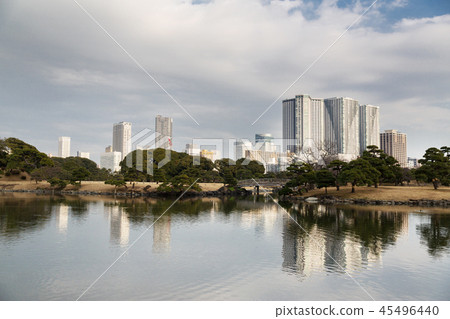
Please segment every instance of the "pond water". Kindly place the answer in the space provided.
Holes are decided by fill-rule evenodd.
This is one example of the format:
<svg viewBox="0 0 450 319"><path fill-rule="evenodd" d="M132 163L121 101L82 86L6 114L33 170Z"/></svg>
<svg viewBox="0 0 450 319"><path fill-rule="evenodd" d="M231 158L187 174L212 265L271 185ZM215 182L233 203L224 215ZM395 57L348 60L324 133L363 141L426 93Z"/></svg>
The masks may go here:
<svg viewBox="0 0 450 319"><path fill-rule="evenodd" d="M233 199L204 198L180 200L173 205L173 200L151 199L116 199L112 198L40 196L32 194L0 194L0 300L119 300L373 300L450 300L450 215L448 211L401 207L328 206L313 204L276 203L265 198Z"/></svg>

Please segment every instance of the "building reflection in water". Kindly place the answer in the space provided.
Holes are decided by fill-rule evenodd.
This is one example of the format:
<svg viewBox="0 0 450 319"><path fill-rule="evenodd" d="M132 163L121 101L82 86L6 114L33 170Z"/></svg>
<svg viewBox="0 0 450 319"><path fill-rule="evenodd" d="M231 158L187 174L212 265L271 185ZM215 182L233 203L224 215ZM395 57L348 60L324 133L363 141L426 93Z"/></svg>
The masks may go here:
<svg viewBox="0 0 450 319"><path fill-rule="evenodd" d="M129 241L129 237L130 227L129 220L126 212L125 212L123 207L116 205L105 206L105 212L109 218L110 224L110 241L116 245L119 245L123 247L128 245Z"/></svg>
<svg viewBox="0 0 450 319"><path fill-rule="evenodd" d="M166 253L170 251L171 231L171 216L166 214L162 216L154 223L153 228L153 253Z"/></svg>
<svg viewBox="0 0 450 319"><path fill-rule="evenodd" d="M69 210L69 206L64 204L60 204L60 205L55 207L56 223L59 232L61 233L65 233L67 232L68 224Z"/></svg>
<svg viewBox="0 0 450 319"><path fill-rule="evenodd" d="M290 213L290 217L286 215L283 224L283 244L282 253L284 270L295 273L302 277L308 277L315 271L319 272L326 271L351 273L361 268L368 268L382 262L382 251L388 245L392 245L401 236L408 235L408 214L398 213L344 209L321 205L309 205L297 204Z"/></svg>
<svg viewBox="0 0 450 319"><path fill-rule="evenodd" d="M237 203L236 208L237 212L238 211L242 213L236 215L239 223L241 227L248 229L254 228L257 234L262 235L271 235L278 220L282 220L283 214L282 209L280 208L272 202L267 200L263 200L259 201L252 202L248 201L241 201Z"/></svg>

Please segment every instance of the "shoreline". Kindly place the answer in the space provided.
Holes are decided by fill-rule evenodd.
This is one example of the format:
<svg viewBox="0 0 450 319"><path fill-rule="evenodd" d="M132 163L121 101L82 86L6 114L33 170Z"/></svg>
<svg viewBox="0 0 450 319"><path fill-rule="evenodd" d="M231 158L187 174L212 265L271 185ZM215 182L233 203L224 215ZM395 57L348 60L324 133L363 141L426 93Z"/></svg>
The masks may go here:
<svg viewBox="0 0 450 319"><path fill-rule="evenodd" d="M434 191L431 186L382 186L378 188L368 187L358 187L355 193L350 193L350 187L343 186L340 191L329 189L326 194L323 190L315 189L301 196L297 195L280 197L280 200L294 202L303 202L338 205L383 206L435 207L450 208L450 187L443 187ZM159 184L147 182L134 182L127 184L130 186L118 188L115 192L115 186L107 185L102 182L84 182L79 186L68 185L64 190L52 190L47 182L13 181L0 181L0 193L28 193L53 195L94 196L105 196L129 198L165 198L180 195L159 193L155 191ZM251 191L240 191L232 192L223 190L223 183L198 183L203 190L199 192L187 192L184 197L219 197L241 195L250 195ZM264 191L260 191L260 195L264 196Z"/></svg>

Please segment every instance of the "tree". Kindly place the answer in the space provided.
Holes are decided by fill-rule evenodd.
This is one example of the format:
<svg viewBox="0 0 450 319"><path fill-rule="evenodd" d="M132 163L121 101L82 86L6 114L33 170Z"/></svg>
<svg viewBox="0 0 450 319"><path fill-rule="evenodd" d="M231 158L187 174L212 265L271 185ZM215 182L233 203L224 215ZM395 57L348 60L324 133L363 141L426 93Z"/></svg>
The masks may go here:
<svg viewBox="0 0 450 319"><path fill-rule="evenodd" d="M327 166L333 170L335 179L335 183L337 191L339 191L340 185L339 180L340 182L340 174L341 174L343 169L347 166L347 163L343 161L339 160L334 160Z"/></svg>
<svg viewBox="0 0 450 319"><path fill-rule="evenodd" d="M236 186L237 184L237 180L233 175L233 170L231 169L224 169L223 177L225 186L232 187Z"/></svg>
<svg viewBox="0 0 450 319"><path fill-rule="evenodd" d="M86 168L82 167L78 167L71 172L72 174L72 176L71 183L76 184L81 184L81 181L85 180L89 177L90 173Z"/></svg>
<svg viewBox="0 0 450 319"><path fill-rule="evenodd" d="M355 186L369 184L373 184L375 180L378 180L380 173L379 171L372 167L370 163L366 160L358 157L358 159L351 161L345 168L340 176L340 180L345 183L350 182L352 186L352 193L356 192L355 191Z"/></svg>
<svg viewBox="0 0 450 319"><path fill-rule="evenodd" d="M115 187L114 190L114 194L116 194L117 190L118 187L122 187L125 186L126 188L126 182L123 178L122 176L116 176L110 179L105 181L105 184L113 185Z"/></svg>
<svg viewBox="0 0 450 319"><path fill-rule="evenodd" d="M381 150L375 145L369 145L366 151L363 152L362 158L369 162L373 168L377 169L380 173L379 179L373 181L376 188L377 188L379 183L386 182L394 182L396 185L402 182L402 170L397 160L393 157L388 155Z"/></svg>
<svg viewBox="0 0 450 319"><path fill-rule="evenodd" d="M182 174L171 179L170 183L165 182L159 186L157 190L158 192L167 193L181 193L185 191L190 187L190 190L197 191L201 191L200 187L196 182L194 183L195 180L184 174Z"/></svg>
<svg viewBox="0 0 450 319"><path fill-rule="evenodd" d="M317 186L319 189L324 187L325 189L325 193L327 193L327 187L333 186L335 184L335 180L336 180L334 176L329 170L325 169L322 169L316 172L316 178Z"/></svg>
<svg viewBox="0 0 450 319"><path fill-rule="evenodd" d="M49 182L51 187L61 190L65 188L67 185L67 181L59 179L60 178L51 178L51 179L47 181Z"/></svg>
<svg viewBox="0 0 450 319"><path fill-rule="evenodd" d="M422 159L419 160L421 167L418 168L415 173L417 179L432 183L434 188L434 189L438 189L440 184L445 185L450 185L450 159L447 152L449 147L443 147L440 149L433 147L428 149L427 149Z"/></svg>

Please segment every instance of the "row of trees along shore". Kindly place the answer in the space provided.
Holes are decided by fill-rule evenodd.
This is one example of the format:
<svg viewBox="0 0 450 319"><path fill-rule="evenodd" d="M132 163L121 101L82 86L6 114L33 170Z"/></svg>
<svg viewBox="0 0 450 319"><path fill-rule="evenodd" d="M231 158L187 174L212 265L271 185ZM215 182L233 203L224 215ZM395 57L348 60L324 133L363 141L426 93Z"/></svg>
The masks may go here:
<svg viewBox="0 0 450 319"><path fill-rule="evenodd" d="M396 159L386 154L376 146L372 145L367 147L367 150L358 158L349 162L345 162L337 159L331 159L328 164L321 165L316 163L296 163L287 168L290 181L279 191L279 195L301 194L315 188L324 188L327 193L327 188L335 186L337 190L343 185L351 184L352 188L351 192L354 193L356 186L372 186L376 188L382 184L404 185L405 181L408 185L414 178L417 182L432 183L434 189L438 189L439 185L450 186L450 148L445 146L438 149L433 147L426 150L423 158L419 160L421 167L414 169L402 168Z"/></svg>
<svg viewBox="0 0 450 319"><path fill-rule="evenodd" d="M388 183L398 185L414 180L425 183L432 183L435 189L442 185L450 185L450 147L428 148L420 161L421 168L411 170L400 167L397 161L375 146L369 146L362 156L348 163L327 156L327 161L293 163L286 171L277 173L264 173L264 166L257 161L221 159L214 162L202 157L194 166L194 158L186 153L170 151L170 160L160 168L159 165L167 155L164 149L153 150L153 158L147 158L147 152L132 151L121 164L121 170L115 173L98 167L96 163L88 159L76 157L61 158L55 157L50 158L33 146L15 138L0 139L0 176L20 175L25 180L27 175L37 182L47 180L52 187L62 189L69 184L80 185L82 181L103 181L116 187L125 186L127 182L156 182L160 184L158 190L162 192L180 192L192 185L192 190L201 190L197 183L204 182L223 183L229 188L233 189L239 180L255 178L286 178L291 180L280 190L280 194L289 194L302 193L314 188L338 187L351 183L353 193L356 186L367 185L376 187ZM153 172L147 172L148 167L153 168Z"/></svg>

